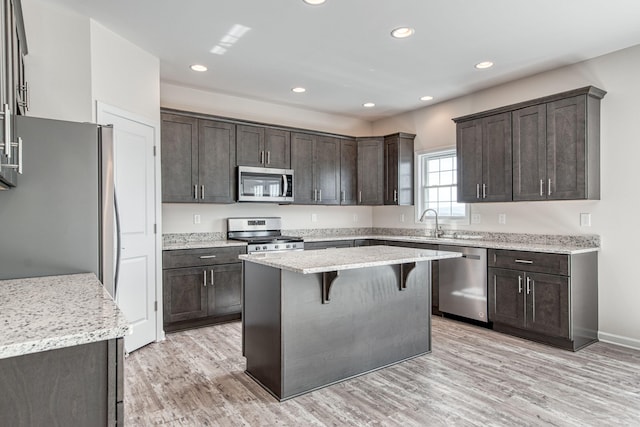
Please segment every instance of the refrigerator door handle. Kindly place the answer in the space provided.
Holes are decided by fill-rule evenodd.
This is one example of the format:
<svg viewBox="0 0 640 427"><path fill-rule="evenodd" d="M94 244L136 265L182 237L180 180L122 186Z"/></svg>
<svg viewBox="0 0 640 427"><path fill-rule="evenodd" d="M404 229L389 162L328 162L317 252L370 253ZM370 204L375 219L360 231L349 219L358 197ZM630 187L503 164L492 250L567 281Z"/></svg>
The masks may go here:
<svg viewBox="0 0 640 427"><path fill-rule="evenodd" d="M114 293L113 297L116 298L118 286L120 265L121 257L121 235L120 218L118 206L117 197L115 189L114 190L114 207L115 215L116 237L116 257L114 279Z"/></svg>

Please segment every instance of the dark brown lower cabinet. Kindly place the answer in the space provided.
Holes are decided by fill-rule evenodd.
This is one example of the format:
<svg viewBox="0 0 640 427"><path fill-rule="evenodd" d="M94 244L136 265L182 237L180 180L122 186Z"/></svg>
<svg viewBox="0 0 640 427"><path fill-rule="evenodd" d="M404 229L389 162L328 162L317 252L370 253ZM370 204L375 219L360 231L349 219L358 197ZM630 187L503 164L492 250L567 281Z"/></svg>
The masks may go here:
<svg viewBox="0 0 640 427"><path fill-rule="evenodd" d="M242 262L234 262L215 264L216 259L222 261L231 257L230 253L219 253L226 250L199 250L164 251L165 267L163 274L163 314L165 331L169 332L239 319L241 315L242 305ZM165 268L189 263L189 257L194 258L193 263L200 263L204 260L211 264L191 267ZM232 250L237 254L244 253L244 248Z"/></svg>
<svg viewBox="0 0 640 427"><path fill-rule="evenodd" d="M124 410L123 339L119 338L24 355L0 360L0 424L14 427L31 426L124 426Z"/></svg>
<svg viewBox="0 0 640 427"><path fill-rule="evenodd" d="M490 250L488 260L488 270L489 320L493 322L493 329L575 351L597 340L598 320L597 293L597 252L571 255L551 254L501 250Z"/></svg>

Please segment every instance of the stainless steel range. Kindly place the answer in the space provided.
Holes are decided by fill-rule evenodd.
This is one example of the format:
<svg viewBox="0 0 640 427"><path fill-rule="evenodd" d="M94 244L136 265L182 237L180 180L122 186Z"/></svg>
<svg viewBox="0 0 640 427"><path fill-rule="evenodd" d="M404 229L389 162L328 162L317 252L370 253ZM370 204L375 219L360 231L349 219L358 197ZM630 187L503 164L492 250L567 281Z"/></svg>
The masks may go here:
<svg viewBox="0 0 640 427"><path fill-rule="evenodd" d="M227 238L231 240L238 240L248 242L247 252L251 254L265 252L304 251L304 242L301 237L287 236L283 236L281 233L282 222L280 217L254 217L248 218L227 218Z"/></svg>

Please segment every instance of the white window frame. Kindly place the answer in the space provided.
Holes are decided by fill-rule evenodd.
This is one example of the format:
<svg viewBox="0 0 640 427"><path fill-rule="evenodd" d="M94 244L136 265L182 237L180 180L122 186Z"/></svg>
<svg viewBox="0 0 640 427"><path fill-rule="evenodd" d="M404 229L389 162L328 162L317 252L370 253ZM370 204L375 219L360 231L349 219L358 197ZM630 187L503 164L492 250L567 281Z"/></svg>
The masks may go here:
<svg viewBox="0 0 640 427"><path fill-rule="evenodd" d="M423 159L425 156L429 157L446 155L447 154L456 154L456 150L455 147L440 147L431 149L415 152L415 222L420 224L420 216L422 215L424 203L423 196ZM465 206L465 216L438 216L439 222L441 224L460 225L470 225L470 204L466 203Z"/></svg>

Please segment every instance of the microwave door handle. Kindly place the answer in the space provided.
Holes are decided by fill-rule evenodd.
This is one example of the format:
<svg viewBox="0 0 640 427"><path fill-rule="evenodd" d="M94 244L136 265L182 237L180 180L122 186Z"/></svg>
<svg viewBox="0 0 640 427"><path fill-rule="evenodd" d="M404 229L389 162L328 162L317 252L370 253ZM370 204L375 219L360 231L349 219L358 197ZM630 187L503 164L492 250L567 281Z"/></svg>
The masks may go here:
<svg viewBox="0 0 640 427"><path fill-rule="evenodd" d="M288 187L288 183L286 174L284 174L282 175L283 183L283 192L282 196L285 197L287 196Z"/></svg>

